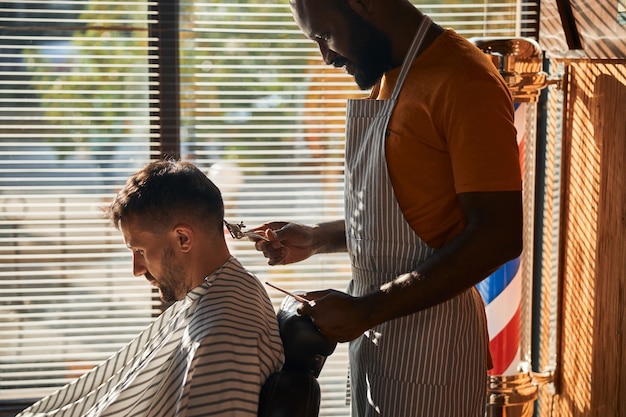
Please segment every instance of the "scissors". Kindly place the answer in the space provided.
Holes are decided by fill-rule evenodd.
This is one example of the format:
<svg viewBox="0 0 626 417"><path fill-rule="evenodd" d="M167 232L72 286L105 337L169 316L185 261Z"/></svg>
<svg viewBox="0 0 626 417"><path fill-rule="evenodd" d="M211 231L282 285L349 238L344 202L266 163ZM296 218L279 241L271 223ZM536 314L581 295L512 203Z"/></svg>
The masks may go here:
<svg viewBox="0 0 626 417"><path fill-rule="evenodd" d="M229 223L224 219L224 223L230 234L233 238L238 239L248 238L254 241L258 240L262 240L269 241L266 237L258 233L250 231L243 231L242 229L246 227L242 220L239 224L233 224Z"/></svg>

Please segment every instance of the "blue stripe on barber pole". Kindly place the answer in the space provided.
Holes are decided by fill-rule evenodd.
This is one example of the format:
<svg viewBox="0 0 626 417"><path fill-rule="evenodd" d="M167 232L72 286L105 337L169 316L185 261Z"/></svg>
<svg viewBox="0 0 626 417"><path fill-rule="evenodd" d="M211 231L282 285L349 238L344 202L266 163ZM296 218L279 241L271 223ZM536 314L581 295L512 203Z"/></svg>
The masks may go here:
<svg viewBox="0 0 626 417"><path fill-rule="evenodd" d="M520 355L521 325L521 299L522 289L521 258L516 258L505 264L476 286L486 305L486 310L491 352L494 366L489 373L493 375L508 375L517 373ZM523 157L525 141L526 113L527 103L515 103L515 126L517 130L517 140L520 153L520 162L523 172Z"/></svg>
<svg viewBox="0 0 626 417"><path fill-rule="evenodd" d="M485 303L488 304L498 297L512 281L520 267L520 258L516 258L505 264L492 274L488 278L477 285L477 287Z"/></svg>

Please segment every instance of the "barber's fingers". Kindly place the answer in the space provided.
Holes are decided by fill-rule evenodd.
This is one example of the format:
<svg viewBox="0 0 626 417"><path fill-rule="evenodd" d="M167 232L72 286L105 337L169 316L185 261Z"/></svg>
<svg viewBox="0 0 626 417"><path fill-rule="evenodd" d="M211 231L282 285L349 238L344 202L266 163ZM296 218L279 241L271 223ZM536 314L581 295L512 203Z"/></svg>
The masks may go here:
<svg viewBox="0 0 626 417"><path fill-rule="evenodd" d="M315 306L316 302L315 304L314 302L312 306L310 301L309 303L301 303L301 305L297 308L297 312L299 315L303 315L312 316L313 310Z"/></svg>
<svg viewBox="0 0 626 417"><path fill-rule="evenodd" d="M264 253L264 254L268 253L270 254L275 251L280 250L283 246L278 235L275 231L271 229L266 229L268 230L256 232L260 235L265 237L263 239L259 239L255 240L255 249Z"/></svg>
<svg viewBox="0 0 626 417"><path fill-rule="evenodd" d="M272 240L267 241L261 240L255 241L255 249L263 253L264 257L268 259L268 265L279 265L284 263L285 259L289 253L289 249L281 244L280 241Z"/></svg>
<svg viewBox="0 0 626 417"><path fill-rule="evenodd" d="M270 254L264 254L268 261L268 265L272 266L279 265L283 265L287 264L287 257L290 251L287 247L282 247L278 250L274 251Z"/></svg>
<svg viewBox="0 0 626 417"><path fill-rule="evenodd" d="M268 235L269 232L271 232L282 229L288 222L279 221L281 222L271 222L265 223L255 227L251 227L250 231L263 236L267 238L267 239L271 239L271 237L276 235Z"/></svg>
<svg viewBox="0 0 626 417"><path fill-rule="evenodd" d="M259 240L255 240L255 249L259 251L264 252L278 249L282 247L283 246L281 242L277 240L267 240L257 239Z"/></svg>
<svg viewBox="0 0 626 417"><path fill-rule="evenodd" d="M302 303L297 309L298 314L303 315L313 315L315 310L314 310L317 304L317 300L318 300L328 294L330 290L322 290L318 291L314 291L298 294L309 301L308 303Z"/></svg>

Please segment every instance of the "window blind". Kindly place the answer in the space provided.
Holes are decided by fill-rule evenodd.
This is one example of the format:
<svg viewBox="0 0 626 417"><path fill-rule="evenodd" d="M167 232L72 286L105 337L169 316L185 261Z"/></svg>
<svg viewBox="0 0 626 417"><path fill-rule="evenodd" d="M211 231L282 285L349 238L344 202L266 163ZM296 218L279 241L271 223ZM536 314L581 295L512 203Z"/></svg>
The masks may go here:
<svg viewBox="0 0 626 417"><path fill-rule="evenodd" d="M156 1L65 0L0 2L0 299L0 400L35 400L89 369L125 344L159 313L159 303L143 280L132 277L130 257L118 232L101 219L100 211L131 173L159 155L159 102L155 80L159 70L147 27L158 18L151 10ZM304 38L294 23L286 0L213 2L193 0L179 0L178 52L180 79L180 156L199 165L220 186L225 200L227 221L254 226L271 219L315 223L343 218L343 156L345 99L364 96L350 77L323 64L314 43ZM453 27L464 36L533 36L535 2L509 1L491 2L428 2L418 6L443 26ZM345 289L351 274L346 254L321 255L296 265L270 267L249 241L235 241L227 235L232 252L263 281L271 281L290 290ZM321 416L346 416L347 345L343 344L328 359L319 378L322 389ZM276 308L284 296L267 288Z"/></svg>
<svg viewBox="0 0 626 417"><path fill-rule="evenodd" d="M0 207L0 400L36 399L75 378L102 361L125 344L159 313L159 304L144 281L132 276L128 253L118 232L103 220L101 208L107 204L129 174L150 159L151 125L150 113L158 107L148 99L150 73L157 69L149 65L152 51L148 48L147 25L150 18L146 1L93 1L16 1L0 3Z"/></svg>

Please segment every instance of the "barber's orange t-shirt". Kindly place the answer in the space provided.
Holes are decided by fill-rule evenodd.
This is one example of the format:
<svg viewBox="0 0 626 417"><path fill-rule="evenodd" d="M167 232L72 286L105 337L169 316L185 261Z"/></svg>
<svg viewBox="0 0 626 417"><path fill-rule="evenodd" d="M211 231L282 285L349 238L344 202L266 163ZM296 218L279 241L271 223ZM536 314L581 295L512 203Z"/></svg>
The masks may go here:
<svg viewBox="0 0 626 417"><path fill-rule="evenodd" d="M457 193L493 191L521 191L519 154L513 117L514 111L509 90L493 64L480 50L452 30L447 30L416 58L404 83L389 124L386 142L386 156L388 168L397 199L407 220L419 237L432 247L439 247L453 239L465 227L465 218L456 197ZM378 89L373 90L371 98L389 99L399 73L399 68L385 74Z"/></svg>

